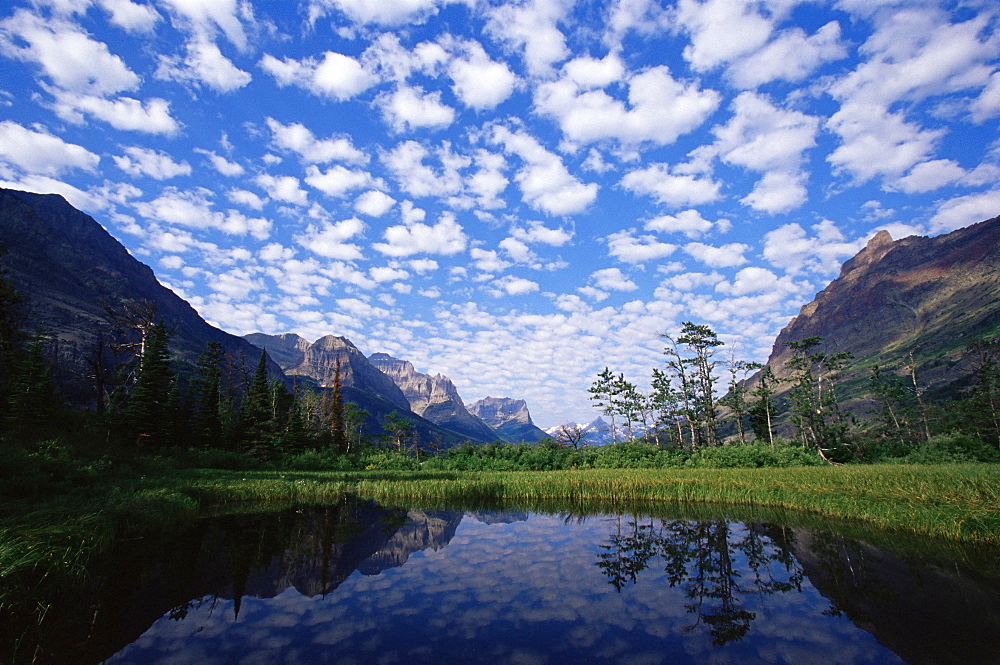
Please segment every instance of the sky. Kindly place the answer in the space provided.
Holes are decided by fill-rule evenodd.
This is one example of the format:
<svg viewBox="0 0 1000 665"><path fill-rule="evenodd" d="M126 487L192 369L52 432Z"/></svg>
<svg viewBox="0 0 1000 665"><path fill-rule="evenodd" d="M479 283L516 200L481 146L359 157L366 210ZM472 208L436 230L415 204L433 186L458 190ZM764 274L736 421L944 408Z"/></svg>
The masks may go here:
<svg viewBox="0 0 1000 665"><path fill-rule="evenodd" d="M941 234L1000 214L1000 6L993 0L768 0L614 0L609 2L448 0L11 0L0 9L0 187L57 193L91 215L208 321L234 334L294 332L311 341L328 334L348 337L365 355L382 351L453 380L467 404L486 396L523 398L540 427L594 419L587 389L606 366L644 388L663 361L664 333L676 333L686 320L710 326L725 343L721 357L765 361L777 334L881 228L898 237Z"/></svg>

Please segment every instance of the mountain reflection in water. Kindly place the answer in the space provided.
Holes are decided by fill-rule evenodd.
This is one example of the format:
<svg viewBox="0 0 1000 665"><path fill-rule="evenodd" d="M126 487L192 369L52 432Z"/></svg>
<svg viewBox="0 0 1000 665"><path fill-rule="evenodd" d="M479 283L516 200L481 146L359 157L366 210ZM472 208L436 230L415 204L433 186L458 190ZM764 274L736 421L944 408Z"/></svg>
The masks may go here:
<svg viewBox="0 0 1000 665"><path fill-rule="evenodd" d="M450 663L1000 663L1000 580L959 567L917 562L827 533L771 525L626 516L565 516L524 513L425 512L390 509L347 498L341 504L279 513L208 518L162 541L124 543L94 576L93 588L59 600L51 624L41 631L42 662L87 663Z"/></svg>

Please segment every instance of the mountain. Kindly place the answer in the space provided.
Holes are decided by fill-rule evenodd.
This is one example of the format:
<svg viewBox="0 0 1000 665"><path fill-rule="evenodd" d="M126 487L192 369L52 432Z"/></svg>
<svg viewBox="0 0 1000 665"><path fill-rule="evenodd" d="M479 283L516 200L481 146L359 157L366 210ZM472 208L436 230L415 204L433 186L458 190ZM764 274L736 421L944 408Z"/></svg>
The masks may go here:
<svg viewBox="0 0 1000 665"><path fill-rule="evenodd" d="M43 195L0 188L0 246L8 251L0 257L0 265L18 290L27 297L25 317L55 341L57 378L66 401L77 406L94 406L97 392L88 378L94 373L86 360L94 355L100 340L111 340L112 320L103 303L120 310L126 302L151 304L170 332L170 350L180 366L175 368L182 373L193 371L193 365L209 341L218 341L233 359L252 374L261 352L244 339L211 326L185 301L160 283L148 266L138 261L93 218L74 208L58 194ZM274 376L282 376L276 363L269 368ZM106 354L109 367L117 361Z"/></svg>
<svg viewBox="0 0 1000 665"><path fill-rule="evenodd" d="M572 429L578 427L583 431L585 436L581 442L582 445L598 446L610 444L616 439L612 435L611 425L599 416L588 424L583 425L573 422L567 422L544 430L547 436L556 439L562 428ZM629 440L627 429L616 422L617 441ZM639 435L641 428L634 428L633 434Z"/></svg>
<svg viewBox="0 0 1000 665"><path fill-rule="evenodd" d="M394 381L377 367L347 338L327 335L311 343L293 333L274 335L253 333L245 336L246 340L267 351L289 378L299 377L320 387L329 387L333 385L336 363L339 358L341 365L341 384L345 401L354 403L370 414L366 424L369 431L380 430L388 415L394 412L407 418L414 425L417 438L422 443L435 442L444 447L459 445L467 438L464 434L442 427L412 411L408 399Z"/></svg>
<svg viewBox="0 0 1000 665"><path fill-rule="evenodd" d="M535 442L548 436L546 432L533 424L525 401L520 399L487 397L469 406L469 411L501 434L503 438L516 442Z"/></svg>
<svg viewBox="0 0 1000 665"><path fill-rule="evenodd" d="M413 412L447 429L476 442L490 442L502 438L495 430L477 416L469 412L452 381L446 377L439 374L433 376L417 372L411 362L394 358L384 353L375 353L367 358L370 363L393 381L408 401L409 407Z"/></svg>
<svg viewBox="0 0 1000 665"><path fill-rule="evenodd" d="M825 353L850 352L855 357L843 378L845 397L861 400L866 391L866 382L874 363L903 374L912 352L919 384L945 397L967 382L970 369L960 361L964 348L973 341L1000 336L1000 216L941 236L931 237L912 236L894 241L886 230L875 235L861 252L843 264L840 275L815 297L779 334L767 363L779 377L788 375L784 364L793 356L785 344L818 335L824 339L814 350Z"/></svg>

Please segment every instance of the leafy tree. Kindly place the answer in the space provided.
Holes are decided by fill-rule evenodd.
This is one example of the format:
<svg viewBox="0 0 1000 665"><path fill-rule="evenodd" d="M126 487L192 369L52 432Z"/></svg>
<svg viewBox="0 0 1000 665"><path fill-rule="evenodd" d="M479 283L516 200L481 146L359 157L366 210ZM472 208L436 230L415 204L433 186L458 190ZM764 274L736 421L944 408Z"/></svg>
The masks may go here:
<svg viewBox="0 0 1000 665"><path fill-rule="evenodd" d="M591 394L589 399L594 402L595 406L602 409L602 413L610 417L613 444L617 444L617 430L615 424L615 416L618 412L618 405L615 398L617 394L616 378L607 366L598 376L596 380L587 391Z"/></svg>
<svg viewBox="0 0 1000 665"><path fill-rule="evenodd" d="M793 385L789 395L792 402L791 418L799 431L803 446L815 448L822 457L830 461L829 453L838 457L844 456L848 450L847 423L840 408L835 389L835 379L853 356L847 352L829 354L813 351L822 341L823 337L813 336L799 341L786 343L793 351L793 357L785 364L792 372Z"/></svg>
<svg viewBox="0 0 1000 665"><path fill-rule="evenodd" d="M412 436L416 426L408 419L401 415L397 411L393 411L386 415L383 427L401 452L406 444Z"/></svg>
<svg viewBox="0 0 1000 665"><path fill-rule="evenodd" d="M681 333L677 340L679 344L685 345L693 357L687 360L694 370L695 393L697 402L697 411L703 423L706 444L711 446L718 445L717 419L714 385L717 380L714 370L718 363L712 360L715 348L724 344L709 326L695 324L691 322L683 322Z"/></svg>
<svg viewBox="0 0 1000 665"><path fill-rule="evenodd" d="M746 429L746 419L750 409L747 397L747 391L745 383L748 373L763 367L760 363L732 359L729 366L730 376L729 389L726 395L719 400L720 404L731 409L736 426L740 445L747 444ZM741 381L738 377L741 373L743 377Z"/></svg>
<svg viewBox="0 0 1000 665"><path fill-rule="evenodd" d="M571 448L576 450L585 445L585 440L589 433L584 429L578 425L562 425L557 429L554 440L561 446Z"/></svg>
<svg viewBox="0 0 1000 665"><path fill-rule="evenodd" d="M676 445L683 445L684 439L682 425L684 411L680 393L673 388L671 377L664 371L654 368L652 372L652 391L650 402L654 415L654 430L657 446L661 445L660 435L664 427L671 433L676 428Z"/></svg>
<svg viewBox="0 0 1000 665"><path fill-rule="evenodd" d="M897 439L901 447L905 448L912 444L915 438L912 423L914 412L913 396L899 377L886 374L883 368L875 364L869 379L869 394L875 405L871 412L874 416L872 430L878 437Z"/></svg>
<svg viewBox="0 0 1000 665"><path fill-rule="evenodd" d="M756 438L760 440L767 440L770 445L774 447L773 421L775 410L773 398L776 393L779 382L769 365L764 365L759 375L757 385L750 394L754 399L750 408L750 423Z"/></svg>
<svg viewBox="0 0 1000 665"><path fill-rule="evenodd" d="M344 406L344 422L347 447L345 452L349 453L360 448L362 441L362 431L364 424L371 414L367 411L362 409L355 403L351 402L347 402Z"/></svg>

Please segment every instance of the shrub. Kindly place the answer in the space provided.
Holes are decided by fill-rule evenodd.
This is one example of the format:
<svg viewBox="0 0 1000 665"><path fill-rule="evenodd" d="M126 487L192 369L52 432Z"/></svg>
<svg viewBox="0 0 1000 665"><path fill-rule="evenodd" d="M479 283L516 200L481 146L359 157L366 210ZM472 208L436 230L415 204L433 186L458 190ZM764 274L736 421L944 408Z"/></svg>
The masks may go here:
<svg viewBox="0 0 1000 665"><path fill-rule="evenodd" d="M687 462L687 466L715 468L748 468L806 466L822 464L821 460L815 451L792 445L772 446L765 444L751 443L753 444L726 446L700 449L693 454Z"/></svg>
<svg viewBox="0 0 1000 665"><path fill-rule="evenodd" d="M975 462L1000 462L1000 455L996 449L983 442L979 437L956 432L936 435L919 446L902 460L908 463L929 464Z"/></svg>

